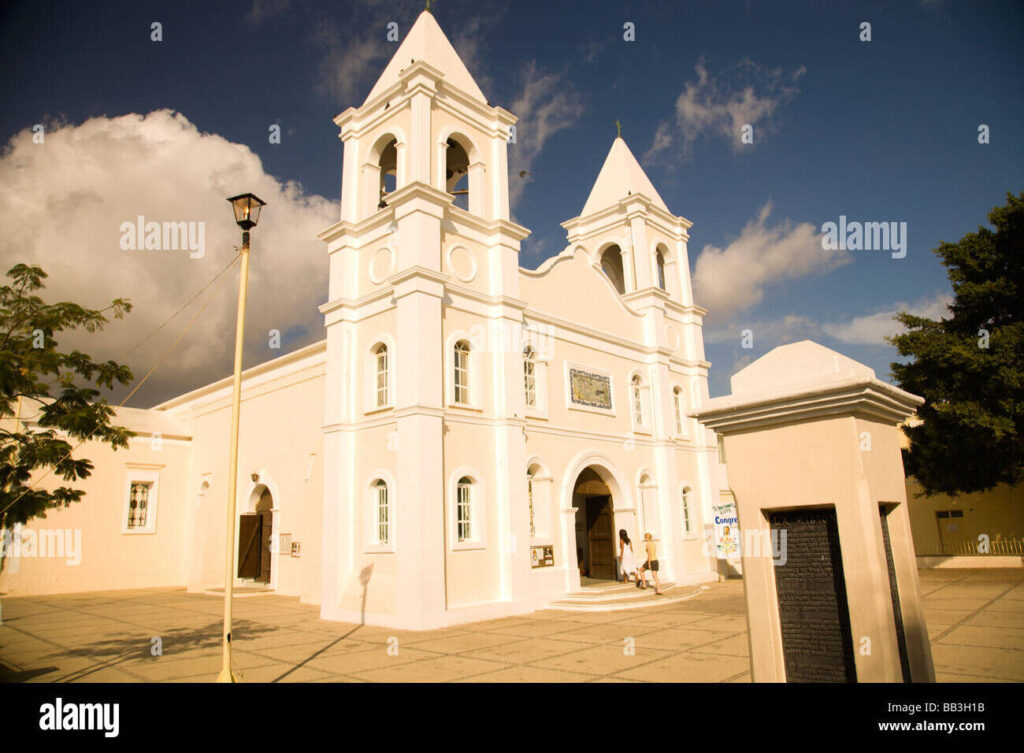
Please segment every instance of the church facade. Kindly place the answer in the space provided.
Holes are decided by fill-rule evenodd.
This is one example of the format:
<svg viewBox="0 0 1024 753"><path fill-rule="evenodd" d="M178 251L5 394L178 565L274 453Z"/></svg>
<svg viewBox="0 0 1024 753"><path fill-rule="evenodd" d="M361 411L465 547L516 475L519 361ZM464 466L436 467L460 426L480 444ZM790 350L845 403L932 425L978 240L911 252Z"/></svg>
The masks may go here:
<svg viewBox="0 0 1024 753"><path fill-rule="evenodd" d="M689 416L709 398L700 306L693 301L687 251L689 220L671 213L622 139L615 139L579 216L564 222L568 245L534 271L519 266L521 245L530 232L510 219L508 145L516 117L487 101L430 13L422 13L362 105L336 117L344 150L340 221L321 232L330 265L323 341L244 372L236 532L239 582L320 603L322 618L420 630L529 611L599 579L615 579L619 529L627 530L639 558L644 532L654 535L664 581L694 583L718 579L718 564L703 542L716 505L728 500L728 484L713 433ZM83 503L28 525L82 530L82 558L74 573L53 574L66 563L30 556L0 572L0 589L10 594L67 591L170 585L201 591L222 586L230 380L223 380L146 410L121 410L117 418L138 433L128 453L87 446L97 468Z"/></svg>

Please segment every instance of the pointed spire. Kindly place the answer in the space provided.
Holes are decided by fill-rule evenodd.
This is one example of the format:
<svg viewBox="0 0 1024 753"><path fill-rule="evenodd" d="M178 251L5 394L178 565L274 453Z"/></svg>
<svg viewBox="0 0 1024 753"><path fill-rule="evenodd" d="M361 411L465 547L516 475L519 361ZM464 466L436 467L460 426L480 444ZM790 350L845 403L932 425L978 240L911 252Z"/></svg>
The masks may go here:
<svg viewBox="0 0 1024 753"><path fill-rule="evenodd" d="M414 61L424 61L444 73L444 82L485 103L486 99L457 53L431 13L429 6L421 13L365 100L369 101L399 81L400 72Z"/></svg>
<svg viewBox="0 0 1024 753"><path fill-rule="evenodd" d="M668 211L667 207L620 134L614 141L580 216L588 215L618 204L619 200L633 194L643 194L661 209Z"/></svg>

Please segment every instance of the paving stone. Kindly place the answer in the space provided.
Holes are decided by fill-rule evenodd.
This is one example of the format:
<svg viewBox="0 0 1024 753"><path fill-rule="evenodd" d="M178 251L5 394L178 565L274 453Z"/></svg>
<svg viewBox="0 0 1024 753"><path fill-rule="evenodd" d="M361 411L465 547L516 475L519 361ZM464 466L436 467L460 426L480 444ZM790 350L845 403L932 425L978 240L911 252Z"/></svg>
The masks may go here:
<svg viewBox="0 0 1024 753"><path fill-rule="evenodd" d="M617 645L601 645L532 662L530 665L585 674L607 675L623 671L653 661L671 656L671 652L643 647L637 645L628 651L624 644Z"/></svg>
<svg viewBox="0 0 1024 753"><path fill-rule="evenodd" d="M363 678L375 682L448 682L504 668L501 664L458 656L446 656L420 661L416 661L403 664L383 666L354 673L355 677Z"/></svg>
<svg viewBox="0 0 1024 753"><path fill-rule="evenodd" d="M503 683L559 683L586 682L594 679L591 675L527 666L516 666L476 675L461 679L455 682Z"/></svg>
<svg viewBox="0 0 1024 753"><path fill-rule="evenodd" d="M625 678L653 682L722 682L742 672L749 670L749 662L745 659L687 652L620 672L617 675Z"/></svg>

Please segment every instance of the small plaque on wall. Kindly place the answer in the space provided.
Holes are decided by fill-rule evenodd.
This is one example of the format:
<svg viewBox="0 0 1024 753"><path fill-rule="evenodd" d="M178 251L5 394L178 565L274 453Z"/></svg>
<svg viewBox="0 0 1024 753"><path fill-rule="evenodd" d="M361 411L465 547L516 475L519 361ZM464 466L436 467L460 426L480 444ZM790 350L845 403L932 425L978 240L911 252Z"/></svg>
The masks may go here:
<svg viewBox="0 0 1024 753"><path fill-rule="evenodd" d="M291 555L293 558L297 558L301 557L301 542L291 542Z"/></svg>
<svg viewBox="0 0 1024 753"><path fill-rule="evenodd" d="M590 407L611 410L612 406L611 388L609 376L584 370L580 368L569 368L570 386L570 396L573 403Z"/></svg>
<svg viewBox="0 0 1024 753"><path fill-rule="evenodd" d="M278 538L278 546L276 550L278 554L290 554L292 546L291 537L290 533L281 534Z"/></svg>
<svg viewBox="0 0 1024 753"><path fill-rule="evenodd" d="M531 568L550 567L554 565L553 549L552 545L531 546Z"/></svg>

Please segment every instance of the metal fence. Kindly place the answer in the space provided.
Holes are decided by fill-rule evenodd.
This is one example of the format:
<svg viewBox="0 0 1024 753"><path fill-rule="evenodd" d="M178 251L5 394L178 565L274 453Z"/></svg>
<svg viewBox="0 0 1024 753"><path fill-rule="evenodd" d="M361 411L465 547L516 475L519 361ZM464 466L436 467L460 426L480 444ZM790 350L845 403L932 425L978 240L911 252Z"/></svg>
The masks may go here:
<svg viewBox="0 0 1024 753"><path fill-rule="evenodd" d="M976 540L970 540L950 542L942 542L942 556L979 556L1002 555L1024 555L1024 539L1020 538L1011 539L999 539L991 540L988 544L988 551L978 551L980 543Z"/></svg>

